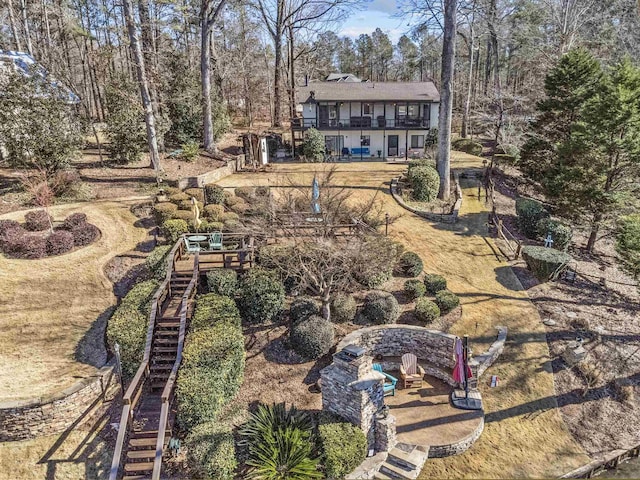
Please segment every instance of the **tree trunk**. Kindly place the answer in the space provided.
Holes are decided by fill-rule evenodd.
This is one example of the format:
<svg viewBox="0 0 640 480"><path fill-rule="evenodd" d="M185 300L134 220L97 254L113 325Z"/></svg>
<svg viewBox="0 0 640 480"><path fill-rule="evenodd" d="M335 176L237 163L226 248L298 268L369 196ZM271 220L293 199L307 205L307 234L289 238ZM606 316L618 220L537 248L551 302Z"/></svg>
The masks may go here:
<svg viewBox="0 0 640 480"><path fill-rule="evenodd" d="M453 80L455 53L456 19L457 0L444 0L444 26L442 60L439 115L438 150L437 167L440 178L440 186L438 198L446 200L450 195L450 153Z"/></svg>
<svg viewBox="0 0 640 480"><path fill-rule="evenodd" d="M155 119L153 113L149 91L149 87L146 75L144 60L140 43L138 40L134 22L132 0L124 0L123 5L125 18L130 42L131 54L135 64L142 101L144 109L147 134L147 139L151 161L151 165L158 175L161 168L160 165L157 140L155 126Z"/></svg>
<svg viewBox="0 0 640 480"><path fill-rule="evenodd" d="M200 63L203 119L203 142L204 148L207 152L214 153L215 147L212 113L211 88L211 69L210 46L210 31L207 16L203 13L201 24L201 59Z"/></svg>
<svg viewBox="0 0 640 480"><path fill-rule="evenodd" d="M472 15L470 23L469 46L469 60L468 79L466 96L462 120L461 137L466 139L468 135L470 106L472 94L473 80L474 51L475 45L474 27L475 13L475 1L472 7Z"/></svg>
<svg viewBox="0 0 640 480"><path fill-rule="evenodd" d="M586 247L587 253L592 253L596 243L600 227L600 224L602 220L602 214L596 213L592 222L590 235Z"/></svg>
<svg viewBox="0 0 640 480"><path fill-rule="evenodd" d="M323 293L321 300L322 304L321 305L321 312L322 316L325 320L330 321L330 290L328 290Z"/></svg>
<svg viewBox="0 0 640 480"><path fill-rule="evenodd" d="M274 127L282 127L281 110L281 80L282 58L282 32L279 31L274 38L275 61L274 70L274 101L273 124Z"/></svg>
<svg viewBox="0 0 640 480"><path fill-rule="evenodd" d="M30 33L30 29L28 21L27 12L27 5L26 0L20 0L20 6L23 25L24 34L26 42L27 50L29 55L33 56L33 51Z"/></svg>
<svg viewBox="0 0 640 480"><path fill-rule="evenodd" d="M295 98L295 68L294 64L295 60L294 45L294 39L293 28L290 24L288 29L289 37L289 57L290 79L290 118L293 118L295 115L295 109L296 105Z"/></svg>
<svg viewBox="0 0 640 480"><path fill-rule="evenodd" d="M9 19L10 23L11 31L17 51L22 51L22 46L20 40L18 31L14 14L12 0L8 0L7 7L9 14Z"/></svg>

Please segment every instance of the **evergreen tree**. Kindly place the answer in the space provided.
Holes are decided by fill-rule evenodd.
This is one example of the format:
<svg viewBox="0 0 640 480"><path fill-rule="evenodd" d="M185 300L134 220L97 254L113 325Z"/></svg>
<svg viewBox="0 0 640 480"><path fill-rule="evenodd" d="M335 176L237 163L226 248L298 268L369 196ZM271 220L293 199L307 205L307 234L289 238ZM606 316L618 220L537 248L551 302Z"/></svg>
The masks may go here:
<svg viewBox="0 0 640 480"><path fill-rule="evenodd" d="M322 162L326 151L324 135L314 128L309 128L306 132L304 141L301 146L302 150L302 154L306 157L307 161L314 162Z"/></svg>
<svg viewBox="0 0 640 480"><path fill-rule="evenodd" d="M620 257L623 268L637 280L640 278L640 214L635 214L621 218L620 225L616 237L616 250Z"/></svg>
<svg viewBox="0 0 640 480"><path fill-rule="evenodd" d="M106 89L106 98L108 113L106 120L107 127L106 132L109 142L108 148L110 157L118 163L125 164L137 161L140 159L145 143L145 135L143 119L144 114L136 87L126 76L122 75L110 81Z"/></svg>

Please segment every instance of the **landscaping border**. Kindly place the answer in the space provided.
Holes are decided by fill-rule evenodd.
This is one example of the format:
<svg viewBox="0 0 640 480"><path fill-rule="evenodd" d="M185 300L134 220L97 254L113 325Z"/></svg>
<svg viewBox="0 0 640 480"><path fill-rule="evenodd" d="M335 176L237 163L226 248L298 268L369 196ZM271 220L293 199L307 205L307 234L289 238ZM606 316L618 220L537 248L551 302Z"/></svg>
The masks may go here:
<svg viewBox="0 0 640 480"><path fill-rule="evenodd" d="M226 165L200 175L193 177L188 177L178 180L177 187L183 190L187 188L202 188L204 185L218 181L241 170L242 165L244 164L244 155L239 155L233 160L228 161Z"/></svg>
<svg viewBox="0 0 640 480"><path fill-rule="evenodd" d="M390 187L390 192L392 196L400 206L417 215L432 221L446 223L456 223L462 203L462 191L460 185L458 172L453 171L453 175L455 187L455 196L456 200L450 214L438 214L417 209L412 207L405 203L398 191L398 182L400 177L396 177L391 180Z"/></svg>
<svg viewBox="0 0 640 480"><path fill-rule="evenodd" d="M24 440L54 434L61 433L85 417L88 412L110 393L114 393L113 388L118 386L117 377L114 371L114 364L109 362L92 375L79 381L70 387L51 395L24 400L0 402L0 442Z"/></svg>

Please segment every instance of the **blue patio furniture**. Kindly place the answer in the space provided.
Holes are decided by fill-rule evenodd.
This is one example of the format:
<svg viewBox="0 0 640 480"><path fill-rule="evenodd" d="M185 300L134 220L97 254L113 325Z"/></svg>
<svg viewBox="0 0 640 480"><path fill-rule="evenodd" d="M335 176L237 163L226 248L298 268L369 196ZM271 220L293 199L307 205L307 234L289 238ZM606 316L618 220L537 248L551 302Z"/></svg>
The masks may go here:
<svg viewBox="0 0 640 480"><path fill-rule="evenodd" d="M397 378L383 371L382 365L378 363L373 363L373 369L383 374L386 378L383 388L384 396L390 395L395 396L395 391L398 380ZM387 383L388 380L391 383Z"/></svg>
<svg viewBox="0 0 640 480"><path fill-rule="evenodd" d="M214 232L209 234L209 249L212 250L221 250L223 246L222 241L222 233L218 232Z"/></svg>
<svg viewBox="0 0 640 480"><path fill-rule="evenodd" d="M198 243L192 242L189 241L188 238L184 237L184 241L186 249L187 254L199 252L201 251L200 245Z"/></svg>

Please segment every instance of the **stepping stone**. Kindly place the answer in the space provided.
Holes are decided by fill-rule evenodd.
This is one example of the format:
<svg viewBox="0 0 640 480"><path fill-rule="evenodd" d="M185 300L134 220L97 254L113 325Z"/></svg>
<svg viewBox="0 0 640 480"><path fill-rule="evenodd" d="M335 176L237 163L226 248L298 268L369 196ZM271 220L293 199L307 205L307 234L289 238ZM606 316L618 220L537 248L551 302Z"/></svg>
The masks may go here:
<svg viewBox="0 0 640 480"><path fill-rule="evenodd" d="M579 315L575 312L566 312L566 317L570 319L576 319L578 316Z"/></svg>
<svg viewBox="0 0 640 480"><path fill-rule="evenodd" d="M548 318L543 320L543 324L547 326L555 326L557 322L554 320L550 318Z"/></svg>

